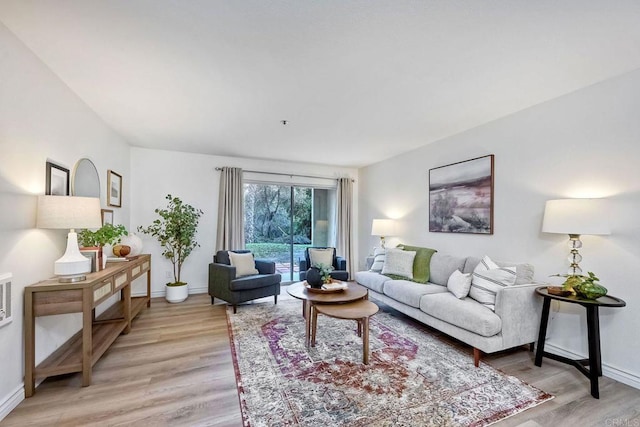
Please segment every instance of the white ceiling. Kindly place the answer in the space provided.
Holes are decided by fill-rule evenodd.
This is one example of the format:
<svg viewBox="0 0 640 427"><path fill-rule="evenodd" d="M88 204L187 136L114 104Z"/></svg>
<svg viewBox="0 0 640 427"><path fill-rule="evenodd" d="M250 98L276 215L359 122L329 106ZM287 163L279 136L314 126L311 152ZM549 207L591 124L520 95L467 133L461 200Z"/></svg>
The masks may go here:
<svg viewBox="0 0 640 427"><path fill-rule="evenodd" d="M230 156L298 161L356 167L371 164L640 67L640 0L413 0L225 0L0 0L0 20L112 128L136 146Z"/></svg>

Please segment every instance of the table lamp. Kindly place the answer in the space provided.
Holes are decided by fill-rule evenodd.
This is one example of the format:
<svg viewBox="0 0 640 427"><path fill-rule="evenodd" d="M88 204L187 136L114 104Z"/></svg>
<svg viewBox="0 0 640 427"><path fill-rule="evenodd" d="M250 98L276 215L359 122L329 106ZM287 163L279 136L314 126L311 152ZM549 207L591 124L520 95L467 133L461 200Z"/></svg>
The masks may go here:
<svg viewBox="0 0 640 427"><path fill-rule="evenodd" d="M372 226L371 235L380 237L380 243L382 248L385 248L385 237L391 236L395 234L395 224L394 220L388 219L373 219Z"/></svg>
<svg viewBox="0 0 640 427"><path fill-rule="evenodd" d="M94 229L102 227L101 220L100 199L91 197L56 196L42 195L38 197L37 218L37 227L49 229L69 229L65 254L55 262L54 269L55 275L59 276L59 282L67 283L81 281L86 279L85 273L91 272L91 260L83 255L79 250L77 234L73 229Z"/></svg>
<svg viewBox="0 0 640 427"><path fill-rule="evenodd" d="M582 271L578 263L583 259L578 250L583 246L579 235L606 235L610 233L604 199L559 199L546 201L542 228L542 232L551 233L568 234L570 253L568 259L570 263L568 274L573 275L581 275Z"/></svg>

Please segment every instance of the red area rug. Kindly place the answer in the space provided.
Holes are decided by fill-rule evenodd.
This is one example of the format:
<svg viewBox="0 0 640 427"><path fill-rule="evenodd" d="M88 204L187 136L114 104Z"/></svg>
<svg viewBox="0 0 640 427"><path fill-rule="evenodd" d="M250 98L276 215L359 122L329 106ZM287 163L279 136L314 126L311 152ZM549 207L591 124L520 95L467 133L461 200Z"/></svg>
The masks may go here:
<svg viewBox="0 0 640 427"><path fill-rule="evenodd" d="M549 400L552 396L482 363L475 369L471 356L408 323L382 311L370 319L370 365L362 365L362 342L355 332L356 322L319 316L316 348L306 349L304 345L304 322L299 301L283 301L276 305L270 303L242 306L235 315L228 309L227 318L244 426L485 426Z"/></svg>

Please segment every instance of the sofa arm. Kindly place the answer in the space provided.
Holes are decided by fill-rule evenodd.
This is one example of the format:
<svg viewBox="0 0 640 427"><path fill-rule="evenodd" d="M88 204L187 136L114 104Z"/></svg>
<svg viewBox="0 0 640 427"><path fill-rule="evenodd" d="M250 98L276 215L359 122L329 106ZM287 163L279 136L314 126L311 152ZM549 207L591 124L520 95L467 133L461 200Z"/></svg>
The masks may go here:
<svg viewBox="0 0 640 427"><path fill-rule="evenodd" d="M260 260L256 259L255 264L256 268L260 274L274 274L276 271L275 262L267 260Z"/></svg>
<svg viewBox="0 0 640 427"><path fill-rule="evenodd" d="M501 318L502 324L503 346L508 348L535 342L537 339L541 315L542 299L536 295L535 290L541 284L524 284L505 287L498 292L496 296L495 313Z"/></svg>
<svg viewBox="0 0 640 427"><path fill-rule="evenodd" d="M346 269L346 259L342 257L338 256L336 256L336 270L345 271Z"/></svg>

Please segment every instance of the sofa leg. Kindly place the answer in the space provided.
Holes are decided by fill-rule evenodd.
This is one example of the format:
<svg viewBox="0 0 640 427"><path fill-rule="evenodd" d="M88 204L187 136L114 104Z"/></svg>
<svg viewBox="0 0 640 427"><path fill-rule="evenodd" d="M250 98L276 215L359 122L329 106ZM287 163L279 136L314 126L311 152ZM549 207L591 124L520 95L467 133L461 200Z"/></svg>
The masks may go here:
<svg viewBox="0 0 640 427"><path fill-rule="evenodd" d="M274 304L277 305L277 295L274 295Z"/></svg>
<svg viewBox="0 0 640 427"><path fill-rule="evenodd" d="M474 365L475 367L479 367L480 358L481 356L481 352L479 349L475 348L473 349L474 359Z"/></svg>
<svg viewBox="0 0 640 427"><path fill-rule="evenodd" d="M535 344L534 342L530 343L529 344L529 350L530 352L534 352Z"/></svg>
<svg viewBox="0 0 640 427"><path fill-rule="evenodd" d="M211 304L214 305L214 300L215 300L214 296L211 296Z"/></svg>
<svg viewBox="0 0 640 427"><path fill-rule="evenodd" d="M237 310L237 307L234 303L233 308L233 314L236 314Z"/></svg>

